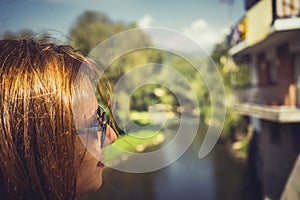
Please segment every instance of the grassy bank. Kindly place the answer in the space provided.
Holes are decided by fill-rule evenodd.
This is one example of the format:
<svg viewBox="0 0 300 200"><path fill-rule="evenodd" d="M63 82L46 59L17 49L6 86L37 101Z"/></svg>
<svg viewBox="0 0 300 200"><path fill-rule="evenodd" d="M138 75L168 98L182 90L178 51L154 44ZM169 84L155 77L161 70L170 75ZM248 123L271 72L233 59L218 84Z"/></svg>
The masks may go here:
<svg viewBox="0 0 300 200"><path fill-rule="evenodd" d="M147 151L148 148L160 145L165 139L165 134L161 131L144 128L146 129L141 128L149 124L156 124L151 119L149 112L142 112L132 111L130 115L131 120L141 127L138 131L131 131L129 126L129 129L126 135L120 136L117 140L112 146L116 147L119 150L110 150L113 148L108 148L105 155L105 159L111 161L116 160L123 159L124 153L129 152L142 152ZM167 119L171 119L174 115L171 112L166 114Z"/></svg>

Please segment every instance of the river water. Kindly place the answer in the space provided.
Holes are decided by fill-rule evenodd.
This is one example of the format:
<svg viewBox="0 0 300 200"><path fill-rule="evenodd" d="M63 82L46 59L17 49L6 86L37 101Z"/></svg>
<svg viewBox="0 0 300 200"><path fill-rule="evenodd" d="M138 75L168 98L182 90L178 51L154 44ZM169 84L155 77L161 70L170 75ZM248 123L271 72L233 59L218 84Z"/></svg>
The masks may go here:
<svg viewBox="0 0 300 200"><path fill-rule="evenodd" d="M203 139L203 134L199 133L190 147L179 159L169 166L160 170L148 173L138 174L126 173L111 169L105 169L103 176L103 185L99 191L79 198L85 200L103 199L108 200L198 200L261 200L259 186L246 170L246 166L245 161L235 159L224 144L218 143L207 157L203 159L198 158L199 149ZM199 132L203 132L205 128L201 127Z"/></svg>

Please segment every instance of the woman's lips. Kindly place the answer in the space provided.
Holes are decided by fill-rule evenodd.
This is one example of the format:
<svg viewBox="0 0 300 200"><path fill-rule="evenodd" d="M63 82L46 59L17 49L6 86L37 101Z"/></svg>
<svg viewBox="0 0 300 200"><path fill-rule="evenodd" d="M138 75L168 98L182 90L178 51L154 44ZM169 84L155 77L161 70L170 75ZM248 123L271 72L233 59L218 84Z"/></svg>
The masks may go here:
<svg viewBox="0 0 300 200"><path fill-rule="evenodd" d="M97 167L104 167L105 166L103 162L100 161L97 163Z"/></svg>

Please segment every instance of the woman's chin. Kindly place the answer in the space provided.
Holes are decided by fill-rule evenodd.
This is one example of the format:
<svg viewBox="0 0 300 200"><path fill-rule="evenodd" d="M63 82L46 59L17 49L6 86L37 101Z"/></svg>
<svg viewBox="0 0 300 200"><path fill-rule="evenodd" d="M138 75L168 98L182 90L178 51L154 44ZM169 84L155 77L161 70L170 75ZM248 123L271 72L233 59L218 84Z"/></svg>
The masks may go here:
<svg viewBox="0 0 300 200"><path fill-rule="evenodd" d="M103 180L102 179L102 172L98 173L98 177L91 177L88 179L84 181L80 181L79 180L77 189L79 196L83 195L97 191L101 188ZM102 171L102 169L100 170ZM90 181L87 181L88 180Z"/></svg>
<svg viewBox="0 0 300 200"><path fill-rule="evenodd" d="M101 188L102 184L102 181L97 184L99 185L93 184L93 186L87 187L81 187L81 188L78 192L78 196L81 196L86 195L90 193L96 192L97 191Z"/></svg>

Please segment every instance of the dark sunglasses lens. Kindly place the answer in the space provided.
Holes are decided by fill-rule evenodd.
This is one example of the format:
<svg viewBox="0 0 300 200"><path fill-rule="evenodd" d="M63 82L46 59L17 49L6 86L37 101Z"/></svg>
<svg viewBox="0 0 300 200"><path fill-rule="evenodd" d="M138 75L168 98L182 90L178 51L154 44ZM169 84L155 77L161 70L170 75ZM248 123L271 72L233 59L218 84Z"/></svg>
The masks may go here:
<svg viewBox="0 0 300 200"><path fill-rule="evenodd" d="M105 140L106 134L106 125L102 126L103 131L102 129L101 142L101 148L102 148Z"/></svg>
<svg viewBox="0 0 300 200"><path fill-rule="evenodd" d="M104 109L100 106L98 106L97 113L98 116L101 123L101 124L106 122L106 113Z"/></svg>
<svg viewBox="0 0 300 200"><path fill-rule="evenodd" d="M105 140L106 134L106 113L104 109L99 105L97 110L97 114L99 118L99 120L100 126L102 130L101 137L101 147L102 149Z"/></svg>

